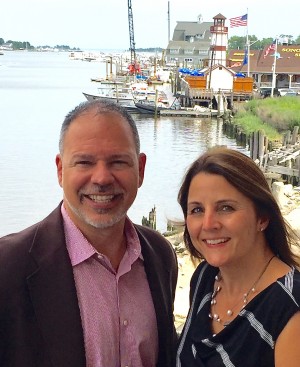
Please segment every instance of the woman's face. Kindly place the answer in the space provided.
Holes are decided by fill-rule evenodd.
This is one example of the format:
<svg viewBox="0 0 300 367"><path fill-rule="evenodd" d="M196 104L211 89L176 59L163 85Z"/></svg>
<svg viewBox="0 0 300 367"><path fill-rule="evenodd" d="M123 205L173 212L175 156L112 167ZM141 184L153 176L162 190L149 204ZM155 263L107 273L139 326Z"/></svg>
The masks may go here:
<svg viewBox="0 0 300 367"><path fill-rule="evenodd" d="M263 238L261 230L267 227L268 221L258 218L252 201L240 192L226 180L223 176L201 172L194 177L191 182L188 194L187 213L186 224L193 245L211 265L218 267L223 266L241 261L245 256L249 256L257 249L262 248Z"/></svg>

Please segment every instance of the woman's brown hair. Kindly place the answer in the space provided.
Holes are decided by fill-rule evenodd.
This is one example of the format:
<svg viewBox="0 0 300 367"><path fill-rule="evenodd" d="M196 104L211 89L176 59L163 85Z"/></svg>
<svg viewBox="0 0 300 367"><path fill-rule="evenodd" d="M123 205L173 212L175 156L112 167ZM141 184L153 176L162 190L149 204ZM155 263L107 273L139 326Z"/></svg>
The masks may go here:
<svg viewBox="0 0 300 367"><path fill-rule="evenodd" d="M216 147L207 151L192 163L184 178L178 194L178 201L182 209L185 220L187 216L187 202L190 185L193 177L202 172L219 175L223 177L240 192L251 200L255 207L258 216L269 218L269 224L264 232L266 237L267 242L273 252L283 261L291 266L299 266L299 258L291 251L291 245L299 246L298 239L296 235L285 221L283 217L280 209L271 191L267 181L262 171L251 158L236 150L222 147ZM202 255L196 250L191 241L186 225L185 224L184 235L184 242L191 255L197 258L201 259Z"/></svg>

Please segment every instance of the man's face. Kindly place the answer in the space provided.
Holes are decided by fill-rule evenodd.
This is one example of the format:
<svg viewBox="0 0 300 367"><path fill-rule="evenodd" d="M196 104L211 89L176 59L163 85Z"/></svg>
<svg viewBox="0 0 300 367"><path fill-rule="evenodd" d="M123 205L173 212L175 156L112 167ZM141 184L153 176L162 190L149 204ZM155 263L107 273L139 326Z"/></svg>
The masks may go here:
<svg viewBox="0 0 300 367"><path fill-rule="evenodd" d="M137 154L131 129L127 121L117 113L111 112L96 116L94 110L80 116L72 122L65 136L63 151L62 155L57 155L56 159L57 171L59 183L64 192L64 205L70 217L78 228L83 232L97 228L108 228L120 223L124 223L125 217L136 196L138 188L142 185L146 160L146 156L142 154Z"/></svg>

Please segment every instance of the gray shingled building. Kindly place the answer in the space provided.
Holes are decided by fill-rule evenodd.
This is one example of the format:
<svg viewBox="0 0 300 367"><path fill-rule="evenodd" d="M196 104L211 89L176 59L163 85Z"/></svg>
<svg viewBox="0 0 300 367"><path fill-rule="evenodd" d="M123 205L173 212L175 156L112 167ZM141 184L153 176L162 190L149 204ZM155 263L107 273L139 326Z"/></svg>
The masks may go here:
<svg viewBox="0 0 300 367"><path fill-rule="evenodd" d="M213 26L214 22L203 22L200 14L196 22L178 21L174 31L172 40L170 40L165 53L165 57L166 63L170 63L185 67L189 66L195 68L201 68L206 65L207 61L209 58L209 51L211 39L210 27Z"/></svg>

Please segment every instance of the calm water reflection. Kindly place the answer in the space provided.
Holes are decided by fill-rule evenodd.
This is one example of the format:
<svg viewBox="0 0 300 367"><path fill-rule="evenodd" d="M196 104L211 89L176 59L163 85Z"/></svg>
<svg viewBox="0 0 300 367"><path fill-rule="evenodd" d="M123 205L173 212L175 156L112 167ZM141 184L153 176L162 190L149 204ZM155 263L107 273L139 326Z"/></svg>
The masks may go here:
<svg viewBox="0 0 300 367"><path fill-rule="evenodd" d="M7 52L0 59L0 169L1 178L0 199L0 236L19 230L43 218L58 204L62 196L61 190L57 183L54 160L57 152L58 138L60 126L66 113L84 99L82 91L95 92L97 84L90 82L90 77L105 76L105 64L69 60L67 54L54 53ZM128 213L135 222L140 223L143 215L147 216L152 207L156 205L158 229L162 231L166 229L167 218L180 217L181 213L176 200L178 188L186 168L201 152L214 145L226 145L236 149L244 149L237 146L234 140L222 135L222 122L208 119L168 117L155 119L140 115L135 116L140 134L142 151L146 153L148 158L144 183L133 206Z"/></svg>
<svg viewBox="0 0 300 367"><path fill-rule="evenodd" d="M157 215L158 229L165 230L167 219L181 218L181 213L179 205L177 203L177 194L181 181L186 170L194 159L208 148L217 145L226 145L244 151L244 148L236 146L236 141L225 136L222 131L222 121L207 119L184 118L172 117L174 118L165 117L155 120L151 118L146 119L141 116L137 118L137 122L140 133L142 146L148 157L145 180L143 185L138 194L138 198L130 211L135 220L140 221L143 215L147 215L151 208L155 205L157 209Z"/></svg>

